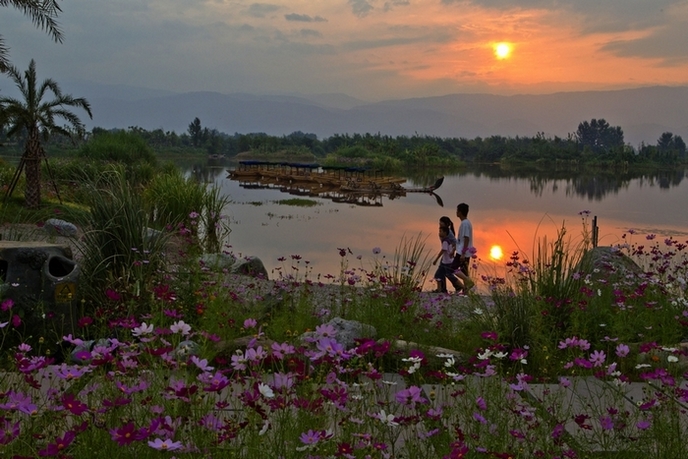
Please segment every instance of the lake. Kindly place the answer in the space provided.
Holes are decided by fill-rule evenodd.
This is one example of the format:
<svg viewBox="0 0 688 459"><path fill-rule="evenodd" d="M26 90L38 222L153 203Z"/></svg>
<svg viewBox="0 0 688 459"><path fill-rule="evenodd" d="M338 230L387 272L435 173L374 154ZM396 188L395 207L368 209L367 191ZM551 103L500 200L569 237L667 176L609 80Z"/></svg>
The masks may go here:
<svg viewBox="0 0 688 459"><path fill-rule="evenodd" d="M275 189L249 189L228 178L224 168L203 169L204 178L213 182L233 201L226 209L232 230L230 236L231 250L238 256L257 255L264 263L272 279L279 271L292 272L295 266L302 277L308 269L313 280L317 274L338 276L341 269L340 247L350 250L347 260L349 267L370 268L374 259L373 248L380 248L384 257L392 258L403 237L413 238L420 233L427 237L426 248L434 254L440 249L437 231L439 218L446 214L459 226L454 210L459 202L470 204L469 218L473 224L480 273L503 277L505 261L514 250L532 259L534 243L546 236L550 241L564 224L573 243L582 241L583 230L582 211L589 211L588 226L595 215L599 229L599 245L611 245L621 242L622 235L632 229L636 233L629 237L631 242L642 242L649 233L659 238L672 237L684 241L688 239L688 183L686 170L645 174L624 172L587 174L566 170L504 170L494 166L481 166L445 176L443 184L436 192L443 206L439 206L437 198L427 193L408 193L402 197L378 199L377 206L359 206L317 197L308 197L319 204L310 208L282 205L276 202L296 197ZM424 187L433 183L440 174L429 172L407 176L406 188ZM500 261L490 255L493 247L499 247L505 255ZM428 281L426 289L435 287Z"/></svg>

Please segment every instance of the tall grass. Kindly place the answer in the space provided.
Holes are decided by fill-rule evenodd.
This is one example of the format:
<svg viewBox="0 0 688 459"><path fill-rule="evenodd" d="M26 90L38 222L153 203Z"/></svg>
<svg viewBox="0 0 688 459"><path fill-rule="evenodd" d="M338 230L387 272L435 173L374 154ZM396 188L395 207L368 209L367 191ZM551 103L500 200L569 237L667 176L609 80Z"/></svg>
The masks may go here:
<svg viewBox="0 0 688 459"><path fill-rule="evenodd" d="M84 286L88 298L103 300L106 289L125 292L133 297L139 297L149 292L150 284L156 275L165 265L165 248L169 235L163 232L152 233L148 230L150 221L141 189L131 185L121 172L116 172L91 185L89 205L90 211L80 223L86 229L83 240L83 257L81 262L85 279Z"/></svg>
<svg viewBox="0 0 688 459"><path fill-rule="evenodd" d="M187 240L198 244L200 250L208 252L219 252L222 243L229 231L229 226L223 214L224 209L231 199L223 194L217 186L208 187L190 177L185 178L179 170L173 169L164 173L156 175L146 188L144 195L151 223L158 229L171 228L178 228L188 235Z"/></svg>

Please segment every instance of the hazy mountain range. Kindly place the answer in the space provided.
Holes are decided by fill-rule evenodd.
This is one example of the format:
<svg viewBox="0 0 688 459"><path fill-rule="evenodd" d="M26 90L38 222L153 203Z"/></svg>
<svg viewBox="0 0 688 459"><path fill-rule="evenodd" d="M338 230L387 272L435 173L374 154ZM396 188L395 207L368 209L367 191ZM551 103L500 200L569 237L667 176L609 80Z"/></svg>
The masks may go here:
<svg viewBox="0 0 688 459"><path fill-rule="evenodd" d="M64 92L88 99L92 106L94 120L85 120L87 127L122 128L137 126L150 130L161 128L166 131L186 132L191 121L198 116L203 126L229 134L263 132L272 135L284 135L296 131L316 134L320 139L334 134L377 133L392 135L426 135L446 137L531 136L543 131L544 135L565 137L576 131L579 123L594 118L604 118L613 126L620 126L624 131L626 143L636 147L642 142L654 145L662 132L671 132L688 140L688 87L649 87L611 91L566 92L543 95L522 95L504 96L485 94L454 94L436 97L413 98L370 103L341 94L303 95L271 95L223 94L211 92L174 93L167 91L79 82L68 82L61 85ZM0 86L3 94L12 95L12 89L4 81Z"/></svg>

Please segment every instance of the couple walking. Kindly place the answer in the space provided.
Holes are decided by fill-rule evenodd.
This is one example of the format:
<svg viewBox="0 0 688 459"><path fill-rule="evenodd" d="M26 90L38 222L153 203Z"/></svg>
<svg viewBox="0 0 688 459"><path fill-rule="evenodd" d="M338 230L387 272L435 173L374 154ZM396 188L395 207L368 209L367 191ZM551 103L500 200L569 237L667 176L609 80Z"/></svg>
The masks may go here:
<svg viewBox="0 0 688 459"><path fill-rule="evenodd" d="M456 234L452 220L446 216L441 217L439 223L439 234L442 244L442 248L434 260L433 266L440 260L440 264L435 273L434 277L437 283L437 292L447 293L446 280L449 279L456 291L467 293L475 284L468 276L469 262L473 252L473 234L472 225L467 217L470 208L466 203L462 203L457 206L456 216L460 219L458 235Z"/></svg>

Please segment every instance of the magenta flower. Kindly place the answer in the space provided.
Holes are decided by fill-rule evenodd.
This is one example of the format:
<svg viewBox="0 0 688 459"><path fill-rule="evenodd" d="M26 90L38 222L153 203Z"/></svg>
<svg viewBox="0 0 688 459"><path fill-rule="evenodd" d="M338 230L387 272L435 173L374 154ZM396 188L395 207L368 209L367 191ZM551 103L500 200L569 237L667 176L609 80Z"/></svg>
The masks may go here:
<svg viewBox="0 0 688 459"><path fill-rule="evenodd" d="M476 400L476 404L478 408L482 411L485 411L487 408L487 404L483 397L478 397Z"/></svg>
<svg viewBox="0 0 688 459"><path fill-rule="evenodd" d="M474 411L473 416L474 419L482 424L487 424L487 420L481 414L477 412L475 412Z"/></svg>
<svg viewBox="0 0 688 459"><path fill-rule="evenodd" d="M57 437L54 443L48 444L46 448L38 451L39 456L56 456L62 454L63 450L69 446L73 441L77 434L74 431L70 430L61 437Z"/></svg>
<svg viewBox="0 0 688 459"><path fill-rule="evenodd" d="M249 318L244 321L243 326L246 329L251 329L256 327L257 326L257 322L256 320L252 318Z"/></svg>
<svg viewBox="0 0 688 459"><path fill-rule="evenodd" d="M130 421L126 424L116 429L110 429L111 439L114 441L120 446L124 446L130 444L136 440L136 429L133 422Z"/></svg>
<svg viewBox="0 0 688 459"><path fill-rule="evenodd" d="M229 379L225 377L222 373L218 371L212 376L208 372L199 375L198 379L206 385L203 390L207 392L218 392L225 388L230 383Z"/></svg>
<svg viewBox="0 0 688 459"><path fill-rule="evenodd" d="M173 451L178 450L182 448L182 442L174 442L170 439L162 440L158 438L153 441L148 441L148 445L153 448L157 450L166 451Z"/></svg>
<svg viewBox="0 0 688 459"><path fill-rule="evenodd" d="M605 430L612 430L614 427L614 423L611 417L607 416L605 416L600 419L600 423L601 427Z"/></svg>
<svg viewBox="0 0 688 459"><path fill-rule="evenodd" d="M73 394L64 394L62 401L63 407L75 415L80 415L87 411L88 411L88 406L75 398Z"/></svg>
<svg viewBox="0 0 688 459"><path fill-rule="evenodd" d="M10 298L3 300L1 304L0 305L0 310L2 310L4 312L9 310L13 307L14 303L14 301Z"/></svg>
<svg viewBox="0 0 688 459"><path fill-rule="evenodd" d="M398 391L395 395L396 401L404 405L412 405L416 403L424 403L428 401L422 396L422 389L417 386L410 386L409 388Z"/></svg>
<svg viewBox="0 0 688 459"><path fill-rule="evenodd" d="M0 408L5 410L12 411L16 410L30 415L37 412L37 406L33 404L30 396L20 392L9 391L7 395L8 399L4 404L0 404Z"/></svg>
<svg viewBox="0 0 688 459"><path fill-rule="evenodd" d="M651 427L651 423L647 420L641 420L637 422L636 427L640 430L645 430Z"/></svg>
<svg viewBox="0 0 688 459"><path fill-rule="evenodd" d="M20 424L21 423L17 422L13 424L8 419L2 418L2 422L0 425L0 445L4 445L8 444L12 441L19 436L20 432Z"/></svg>
<svg viewBox="0 0 688 459"><path fill-rule="evenodd" d="M62 379L67 380L77 379L92 370L88 367L82 367L75 365L68 365L63 363L62 365L56 368L54 372L56 376Z"/></svg>

